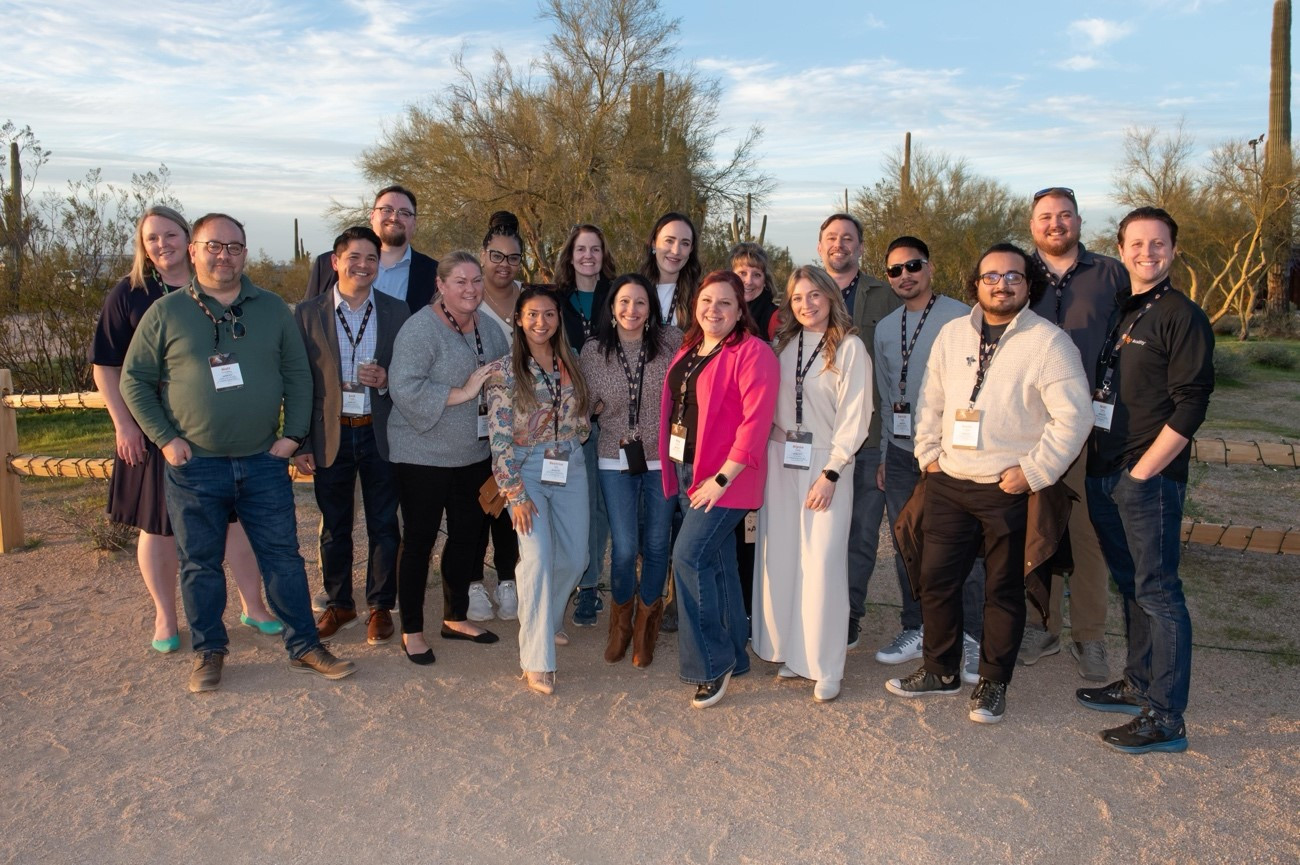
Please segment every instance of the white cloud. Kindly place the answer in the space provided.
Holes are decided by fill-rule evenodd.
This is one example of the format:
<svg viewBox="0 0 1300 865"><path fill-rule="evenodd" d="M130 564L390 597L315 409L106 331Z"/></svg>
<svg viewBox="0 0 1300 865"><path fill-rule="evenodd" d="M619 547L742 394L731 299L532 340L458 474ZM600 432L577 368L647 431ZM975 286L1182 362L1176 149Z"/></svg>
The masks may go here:
<svg viewBox="0 0 1300 865"><path fill-rule="evenodd" d="M1134 30L1131 24L1098 18L1076 20L1069 25L1070 34L1082 36L1094 47L1101 47L1124 37Z"/></svg>
<svg viewBox="0 0 1300 865"><path fill-rule="evenodd" d="M1057 64L1058 67L1064 69L1072 71L1085 71L1095 68L1099 65L1099 61L1095 56L1089 55L1075 55L1064 60Z"/></svg>
<svg viewBox="0 0 1300 865"><path fill-rule="evenodd" d="M885 22L872 13L868 13L864 22L865 26L870 29L886 29L886 25Z"/></svg>

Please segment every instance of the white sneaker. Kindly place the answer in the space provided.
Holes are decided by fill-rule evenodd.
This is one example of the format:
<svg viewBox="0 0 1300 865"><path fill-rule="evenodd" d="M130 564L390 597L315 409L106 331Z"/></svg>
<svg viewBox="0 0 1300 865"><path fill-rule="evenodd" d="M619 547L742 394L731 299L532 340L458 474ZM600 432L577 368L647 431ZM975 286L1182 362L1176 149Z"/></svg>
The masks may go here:
<svg viewBox="0 0 1300 865"><path fill-rule="evenodd" d="M495 618L495 614L486 590L481 581L471 583L468 591L469 599L467 618L472 621L488 621Z"/></svg>
<svg viewBox="0 0 1300 865"><path fill-rule="evenodd" d="M979 684L980 643L967 633L963 632L963 662L961 676L963 682L967 684Z"/></svg>
<svg viewBox="0 0 1300 865"><path fill-rule="evenodd" d="M784 679L791 679L800 678L800 675L792 670L788 665L782 664L777 672L777 677Z"/></svg>
<svg viewBox="0 0 1300 865"><path fill-rule="evenodd" d="M922 658L923 627L916 629L907 629L900 632L891 643L879 650L875 656L876 660L881 663L895 665Z"/></svg>
<svg viewBox="0 0 1300 865"><path fill-rule="evenodd" d="M503 620L515 620L518 616L518 602L516 584L513 580L499 583L496 590L496 599L498 607L498 615Z"/></svg>
<svg viewBox="0 0 1300 865"><path fill-rule="evenodd" d="M816 682L814 690L814 698L815 702L823 703L832 701L838 697L840 693L840 680L820 680Z"/></svg>

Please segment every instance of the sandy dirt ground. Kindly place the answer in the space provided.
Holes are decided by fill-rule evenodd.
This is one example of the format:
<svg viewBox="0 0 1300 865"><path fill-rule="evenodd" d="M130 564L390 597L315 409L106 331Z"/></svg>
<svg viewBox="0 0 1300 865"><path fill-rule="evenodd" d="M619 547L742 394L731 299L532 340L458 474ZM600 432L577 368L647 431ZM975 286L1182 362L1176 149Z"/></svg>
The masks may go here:
<svg viewBox="0 0 1300 865"><path fill-rule="evenodd" d="M238 626L237 607L227 612L231 651L220 691L194 696L185 689L191 658L185 626L181 654L161 657L148 647L153 612L130 555L100 556L49 513L30 507L27 529L46 538L37 549L0 557L6 612L0 619L1 863L595 863L1300 862L1300 674L1295 666L1238 651L1197 650L1189 716L1190 751L1181 755L1125 756L1102 747L1096 733L1124 717L1090 712L1073 701L1080 681L1066 652L1017 671L1004 723L987 728L966 719L966 696L907 701L886 694L883 681L911 669L880 666L872 656L897 627L897 590L888 553L877 567L862 647L850 653L841 699L815 705L811 683L778 681L774 665L757 661L712 710L692 711L692 689L676 680L676 638L664 635L654 667L645 672L601 659L606 614L596 629L569 629L573 644L560 650L557 694L549 699L527 691L519 679L514 623L492 623L503 639L491 647L431 639L439 660L429 669L408 664L397 645L368 647L361 627L343 632L333 648L359 665L357 675L337 683L290 673L280 641ZM307 490L299 492L300 537L314 588L314 510ZM1121 618L1112 609L1110 648L1115 674L1122 658ZM437 584L430 589L428 620L440 617Z"/></svg>

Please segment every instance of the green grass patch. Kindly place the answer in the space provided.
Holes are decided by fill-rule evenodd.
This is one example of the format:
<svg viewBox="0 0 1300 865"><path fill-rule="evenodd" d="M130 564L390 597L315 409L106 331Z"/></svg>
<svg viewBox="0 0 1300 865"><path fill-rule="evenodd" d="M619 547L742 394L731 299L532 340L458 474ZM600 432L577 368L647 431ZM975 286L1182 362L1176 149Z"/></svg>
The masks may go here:
<svg viewBox="0 0 1300 865"><path fill-rule="evenodd" d="M18 410L17 421L20 450L25 453L62 457L111 457L115 450L115 433L109 414L103 410L79 409L37 410Z"/></svg>

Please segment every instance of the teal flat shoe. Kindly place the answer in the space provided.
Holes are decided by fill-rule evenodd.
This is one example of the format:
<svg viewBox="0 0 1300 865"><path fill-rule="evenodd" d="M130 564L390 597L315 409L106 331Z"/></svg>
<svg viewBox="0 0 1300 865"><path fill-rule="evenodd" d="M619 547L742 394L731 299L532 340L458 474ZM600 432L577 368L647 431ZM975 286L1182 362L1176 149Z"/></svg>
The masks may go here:
<svg viewBox="0 0 1300 865"><path fill-rule="evenodd" d="M241 613L240 618L241 623L266 635L276 635L281 634L284 630L284 625L279 621L275 619L267 621L261 621L253 619L247 615Z"/></svg>
<svg viewBox="0 0 1300 865"><path fill-rule="evenodd" d="M160 653L165 654L177 652L180 647L180 642L179 633L171 637L164 640L152 640L151 643L153 649Z"/></svg>

